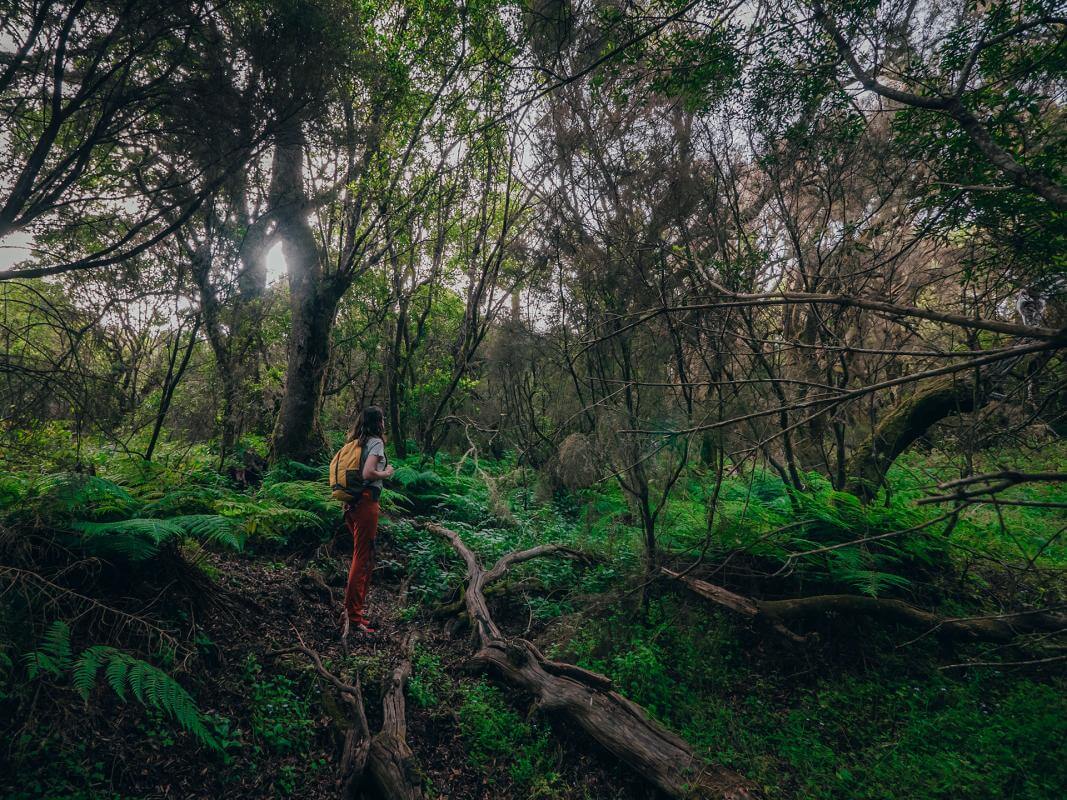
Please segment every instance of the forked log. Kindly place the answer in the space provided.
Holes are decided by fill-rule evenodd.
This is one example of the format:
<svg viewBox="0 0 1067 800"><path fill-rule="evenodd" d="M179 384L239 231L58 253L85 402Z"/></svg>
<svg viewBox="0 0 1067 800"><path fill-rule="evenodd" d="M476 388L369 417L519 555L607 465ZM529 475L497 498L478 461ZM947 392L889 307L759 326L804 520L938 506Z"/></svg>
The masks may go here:
<svg viewBox="0 0 1067 800"><path fill-rule="evenodd" d="M368 766L368 771L380 797L386 800L421 800L425 798L422 776L413 753L406 740L406 709L404 690L412 671L412 652L414 637L409 635L404 643L405 658L396 668L386 681L383 696L383 721L381 731L371 739Z"/></svg>
<svg viewBox="0 0 1067 800"><path fill-rule="evenodd" d="M347 684L325 668L317 652L303 644L290 648L273 652L274 656L297 652L305 654L325 684L324 703L330 716L343 735L343 741L339 769L340 800L355 800L366 795L384 800L425 800L421 773L406 739L406 709L404 689L412 670L411 656L414 638L410 635L404 642L405 657L385 682L383 697L383 721L381 730L371 737L363 701L362 688L357 674L354 684Z"/></svg>
<svg viewBox="0 0 1067 800"><path fill-rule="evenodd" d="M296 652L300 652L307 656L316 672L325 683L323 698L327 711L342 734L343 741L339 767L340 800L355 800L359 797L372 745L358 673L353 684L345 683L325 668L318 653L302 643L297 646L283 650L275 651L270 655L278 656Z"/></svg>
<svg viewBox="0 0 1067 800"><path fill-rule="evenodd" d="M671 797L689 800L737 800L758 797L755 787L740 775L724 767L708 763L695 753L688 743L656 722L642 707L612 690L610 679L575 666L549 660L531 642L518 638L507 638L492 619L483 593L487 584L503 576L511 566L554 550L550 545L504 555L490 570L483 569L475 555L454 531L428 522L424 528L447 539L467 566L466 604L470 619L474 621L480 648L472 661L512 686L534 696L538 708L574 724L640 776Z"/></svg>
<svg viewBox="0 0 1067 800"><path fill-rule="evenodd" d="M661 568L662 574L681 583L697 595L751 619L755 624L765 624L796 642L807 639L793 632L787 625L832 613L850 616L865 616L923 629L940 638L948 640L1007 642L1024 633L1067 631L1067 614L1047 610L963 618L943 617L900 600L854 595L837 594L778 600L761 600L742 596L706 581Z"/></svg>

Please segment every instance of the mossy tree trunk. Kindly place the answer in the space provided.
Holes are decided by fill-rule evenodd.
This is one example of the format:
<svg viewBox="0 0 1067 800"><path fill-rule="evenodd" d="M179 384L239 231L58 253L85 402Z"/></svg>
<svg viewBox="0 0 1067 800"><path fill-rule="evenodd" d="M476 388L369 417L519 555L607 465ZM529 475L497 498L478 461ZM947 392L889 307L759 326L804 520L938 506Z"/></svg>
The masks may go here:
<svg viewBox="0 0 1067 800"><path fill-rule="evenodd" d="M899 402L884 415L870 436L856 448L848 462L845 489L867 503L875 497L894 461L917 439L925 434L932 426L950 416L973 411L984 402L986 395L976 393L974 384L951 377L923 384L911 395Z"/></svg>

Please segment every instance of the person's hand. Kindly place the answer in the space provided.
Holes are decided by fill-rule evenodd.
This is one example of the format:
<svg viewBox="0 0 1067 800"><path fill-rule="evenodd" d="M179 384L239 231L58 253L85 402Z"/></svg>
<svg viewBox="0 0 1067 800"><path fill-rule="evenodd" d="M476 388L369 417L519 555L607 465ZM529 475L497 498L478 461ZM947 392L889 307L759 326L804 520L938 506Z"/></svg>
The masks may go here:
<svg viewBox="0 0 1067 800"><path fill-rule="evenodd" d="M395 467L389 464L384 471L386 478L391 478L395 471Z"/></svg>

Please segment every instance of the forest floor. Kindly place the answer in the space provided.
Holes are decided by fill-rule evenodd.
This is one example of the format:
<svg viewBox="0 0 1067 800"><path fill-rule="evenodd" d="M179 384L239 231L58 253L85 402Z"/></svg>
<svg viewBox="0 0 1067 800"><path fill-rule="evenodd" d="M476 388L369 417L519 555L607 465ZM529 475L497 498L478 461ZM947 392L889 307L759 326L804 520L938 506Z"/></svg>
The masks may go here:
<svg viewBox="0 0 1067 800"><path fill-rule="evenodd" d="M440 521L458 532L486 566L507 552L555 541L599 556L588 565L549 556L517 566L511 579L518 591L488 596L493 618L507 635L527 638L550 657L600 673L707 758L746 775L772 800L894 800L898 798L1058 800L1067 786L1067 684L1057 664L1010 666L1034 659L1051 642L1046 636L1007 644L949 643L916 628L831 615L802 629L813 635L801 647L665 582L652 585L641 603L639 541L624 497L609 487L539 500L524 471L502 464L404 464L386 496L369 606L380 632L341 642L338 617L352 544L318 474L272 476L256 489L220 487L213 472L152 473L151 483L112 460L110 478L77 496L78 514L111 523L56 521L51 528L142 535L161 519L241 521L244 540L183 538L179 552L200 578L186 586L161 571L158 555L109 569L59 566L53 574L158 624L181 642L170 654L92 611L69 614L74 656L96 642L111 641L171 673L188 689L215 744L206 747L161 709L119 696L100 678L80 697L75 670L25 675L22 665L42 640L43 624L0 657L0 710L13 710L0 726L9 741L0 753L0 797L10 800L157 800L161 798L337 798L340 740L322 681L296 644L304 643L342 681L360 680L371 732L381 725L383 682L405 657L400 642L417 633L406 695L407 737L429 798L544 800L652 800L654 791L572 726L533 711L532 699L471 669L472 634L436 611L458 598L464 570L450 545L414 524L415 517ZM995 513L978 509L946 534L928 529L854 560L835 548L780 577L771 577L784 549L803 550L916 525L914 497L929 465L918 460L895 473L893 501L857 511L817 485L799 513L774 478L759 474L724 484L719 493L715 546L730 555L696 572L748 595L772 598L838 591L902 598L945 614L974 614L990 608L1061 603L1066 552L1058 513L1038 507ZM685 567L707 537L706 501L714 486L697 472L671 497L660 528L665 557ZM53 488L18 488L36 516L57 513ZM1057 490L1034 488L1033 501L1067 501ZM768 532L782 529L796 538L768 543ZM0 598L16 611L19 593Z"/></svg>
<svg viewBox="0 0 1067 800"><path fill-rule="evenodd" d="M400 643L408 632L417 631L416 658L419 668L407 705L408 741L423 772L429 798L477 800L506 797L538 797L637 800L655 795L630 773L575 733L548 738L547 727L532 733L522 696L502 694L464 667L475 650L467 629L454 635L446 633L447 620L417 619L404 601L406 587L400 554L391 545L388 522L379 534L377 558L368 605L378 630L374 635L352 633L342 642L338 614L352 545L342 527L334 539L310 552L269 555L202 553L202 565L228 597L222 606L206 605L198 622L197 703L208 719L226 720L216 731L224 748L221 754L208 753L190 737L174 735L159 717L146 719L138 708L117 703L105 694L91 714L73 713L67 733L86 745L80 755L99 766L98 788L86 790L84 797L188 798L337 797L339 790L338 754L340 739L323 702L322 685L303 653L274 654L302 643L319 654L327 668L345 682L360 676L370 729L376 732L381 722L382 681L404 657ZM243 733L253 732L254 746L238 744ZM531 745L531 753L513 752L514 746Z"/></svg>

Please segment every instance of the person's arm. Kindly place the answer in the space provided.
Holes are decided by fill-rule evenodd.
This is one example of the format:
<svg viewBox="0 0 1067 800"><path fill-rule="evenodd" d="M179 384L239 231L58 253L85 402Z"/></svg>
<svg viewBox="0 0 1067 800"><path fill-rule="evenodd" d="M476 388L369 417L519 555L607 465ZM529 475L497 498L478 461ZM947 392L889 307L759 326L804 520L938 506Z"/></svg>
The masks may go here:
<svg viewBox="0 0 1067 800"><path fill-rule="evenodd" d="M364 479L369 481L378 480L384 480L390 478L393 474L395 470L393 466L387 465L384 470L380 469L381 463L385 460L384 447L379 443L368 457L364 465L363 475Z"/></svg>

